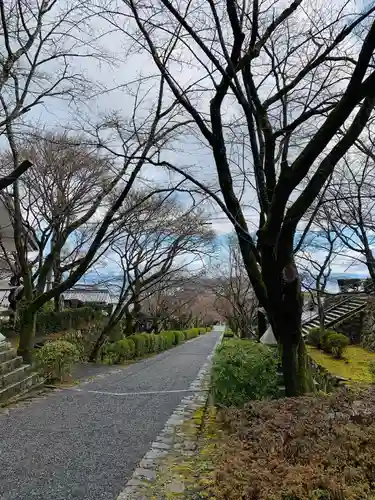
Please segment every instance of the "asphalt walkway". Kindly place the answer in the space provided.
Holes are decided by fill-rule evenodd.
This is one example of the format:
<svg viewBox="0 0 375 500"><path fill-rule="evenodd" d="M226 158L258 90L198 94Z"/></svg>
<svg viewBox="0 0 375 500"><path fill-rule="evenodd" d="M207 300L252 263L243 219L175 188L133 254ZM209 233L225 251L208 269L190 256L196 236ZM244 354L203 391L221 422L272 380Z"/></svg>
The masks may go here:
<svg viewBox="0 0 375 500"><path fill-rule="evenodd" d="M158 355L120 369L115 373L104 375L71 389L62 390L0 413L0 500L6 500L110 500L115 499L131 475L133 470L155 439L197 375L213 348L221 332L216 330Z"/></svg>

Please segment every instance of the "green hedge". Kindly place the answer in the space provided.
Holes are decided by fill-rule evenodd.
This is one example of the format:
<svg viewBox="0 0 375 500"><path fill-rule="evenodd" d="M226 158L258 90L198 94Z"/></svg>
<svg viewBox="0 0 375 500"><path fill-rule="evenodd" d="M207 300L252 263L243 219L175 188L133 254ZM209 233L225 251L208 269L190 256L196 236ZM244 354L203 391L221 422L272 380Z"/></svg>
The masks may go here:
<svg viewBox="0 0 375 500"><path fill-rule="evenodd" d="M70 309L59 312L49 311L42 311L38 312L36 320L36 335L38 336L70 330L74 329L78 329L88 323L103 317L101 312L88 307L81 307L83 308Z"/></svg>
<svg viewBox="0 0 375 500"><path fill-rule="evenodd" d="M231 339L226 341L216 350L213 361L212 380L212 387L215 403L220 406L242 406L250 400L270 398L274 396L277 392L277 358L272 350L268 347L254 341Z"/></svg>
<svg viewBox="0 0 375 500"><path fill-rule="evenodd" d="M160 352L182 343L186 339L197 337L199 335L199 331L206 332L207 328L195 328L185 331L163 331L159 334L137 333L118 341L106 344L102 350L102 357L105 362L112 364L120 363L130 359L138 358L146 356L147 354Z"/></svg>
<svg viewBox="0 0 375 500"><path fill-rule="evenodd" d="M117 364L125 362L123 361L134 359L136 350L136 347L134 341L128 338L122 339L112 343L106 344L103 349L103 359L110 364Z"/></svg>
<svg viewBox="0 0 375 500"><path fill-rule="evenodd" d="M138 357L145 355L148 351L148 347L146 346L147 340L146 335L148 334L144 334L140 333L142 334L135 334L128 337L127 336L128 339L133 341L135 345L135 356Z"/></svg>
<svg viewBox="0 0 375 500"><path fill-rule="evenodd" d="M184 331L185 336L185 340L189 340L198 337L200 333L200 329L198 328L193 328Z"/></svg>
<svg viewBox="0 0 375 500"><path fill-rule="evenodd" d="M181 344L185 340L185 336L183 331L176 331L174 332L175 336L175 340L174 344L177 345Z"/></svg>

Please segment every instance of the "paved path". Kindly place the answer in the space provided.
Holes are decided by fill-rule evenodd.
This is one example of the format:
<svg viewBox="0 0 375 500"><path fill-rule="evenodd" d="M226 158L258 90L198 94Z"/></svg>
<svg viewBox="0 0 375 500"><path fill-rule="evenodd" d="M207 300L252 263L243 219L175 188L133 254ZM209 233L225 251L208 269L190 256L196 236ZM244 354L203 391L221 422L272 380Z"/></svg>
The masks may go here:
<svg viewBox="0 0 375 500"><path fill-rule="evenodd" d="M149 449L152 442L163 427L168 418L183 397L212 350L220 334L217 330L153 357L121 369L117 372L80 385L77 389L63 390L0 414L0 500L73 500L110 500L115 499L139 461Z"/></svg>

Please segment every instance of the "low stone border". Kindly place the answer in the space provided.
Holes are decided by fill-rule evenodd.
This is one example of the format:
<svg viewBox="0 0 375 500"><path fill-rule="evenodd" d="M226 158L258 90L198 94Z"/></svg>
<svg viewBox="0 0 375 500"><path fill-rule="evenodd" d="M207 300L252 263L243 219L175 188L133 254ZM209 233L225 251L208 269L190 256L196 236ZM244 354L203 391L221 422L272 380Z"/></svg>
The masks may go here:
<svg viewBox="0 0 375 500"><path fill-rule="evenodd" d="M178 451L180 455L189 456L194 454L199 433L203 419L204 410L207 404L210 386L212 358L217 346L222 342L223 332L195 379L191 384L189 388L192 394L185 396L167 421L164 428L152 444L149 452L147 452L136 468L131 478L116 500L140 500L150 498L161 498L154 496L155 492L153 490L161 464L172 453ZM177 494L183 494L183 484L171 485Z"/></svg>
<svg viewBox="0 0 375 500"><path fill-rule="evenodd" d="M328 392L332 392L336 389L340 387L346 386L348 381L344 378L333 374L329 372L326 368L316 362L311 356L307 355L307 360L312 371L313 378L315 382L316 389L321 391Z"/></svg>

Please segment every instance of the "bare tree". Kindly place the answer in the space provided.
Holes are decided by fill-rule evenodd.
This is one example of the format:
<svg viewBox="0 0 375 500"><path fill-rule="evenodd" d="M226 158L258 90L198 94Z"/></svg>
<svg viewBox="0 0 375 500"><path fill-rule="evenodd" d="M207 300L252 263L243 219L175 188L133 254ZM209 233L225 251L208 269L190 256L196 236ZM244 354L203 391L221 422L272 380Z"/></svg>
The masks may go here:
<svg viewBox="0 0 375 500"><path fill-rule="evenodd" d="M297 225L319 194L338 161L346 154L362 131L373 111L375 90L375 76L373 58L375 43L375 25L372 21L373 6L358 14L353 3L346 0L320 3L295 0L286 5L283 1L247 2L239 3L232 0L199 2L183 1L177 4L168 0L146 1L127 0L122 3L134 20L136 32L130 34L142 48L146 47L173 94L193 121L205 147L211 151L223 200L187 169L174 164L166 157L158 162L189 179L210 194L233 223L247 271L258 300L266 311L276 338L282 347L282 362L287 396L301 394L313 387L306 366L305 348L301 334L302 302L299 275L294 261L293 246ZM244 187L250 192L255 188L258 200L259 222L256 242L251 235L244 214ZM238 163L233 156L244 158Z"/></svg>
<svg viewBox="0 0 375 500"><path fill-rule="evenodd" d="M74 61L86 58L104 59L104 52L97 46L94 26L89 22L90 14L85 7L88 2L75 0L63 3L56 0L43 0L39 2L15 0L0 3L0 27L2 42L0 50L0 132L9 142L13 142L15 138L24 134L24 130L21 126L36 106L45 105L51 99L60 99L67 100L71 103L87 94L88 90L92 88L82 72L75 67ZM22 161L14 156L14 170L0 181L0 190L10 185L32 165L27 158Z"/></svg>
<svg viewBox="0 0 375 500"><path fill-rule="evenodd" d="M328 215L338 236L346 248L358 255L366 265L373 283L375 284L375 258L372 250L375 240L374 236L375 224L375 203L373 193L373 189L375 178L375 158L374 141L371 127L366 130L366 136L361 140L356 141L356 147L351 155L347 155L341 163L339 168L335 174L336 190L330 189L327 195L330 199L330 205L331 209Z"/></svg>
<svg viewBox="0 0 375 500"><path fill-rule="evenodd" d="M309 237L305 241L302 247L297 254L297 261L301 274L302 281L304 288L310 292L313 301L317 306L321 332L323 333L325 328L324 295L332 270L332 266L337 258L338 260L343 254L343 245L340 241L331 217L331 206L323 201L319 205L318 213L314 213L313 222L313 227L310 227Z"/></svg>
<svg viewBox="0 0 375 500"><path fill-rule="evenodd" d="M63 275L78 265L80 257L96 226L96 223L86 221L82 216L96 206L98 198L103 199L109 187L108 178L108 171L111 167L111 162L94 150L82 144L82 138L56 133L48 133L43 136L29 137L19 143L19 154L30 159L33 164L18 182L19 201L23 220L23 233L31 238L37 246L37 255L33 261L32 272L33 285L41 292L52 287L56 286L61 282ZM14 202L7 192L0 197L8 210L14 216ZM55 310L59 310L59 296L55 296ZM16 276L19 271L16 261L13 272ZM4 258L8 257L6 251L3 249ZM22 259L27 260L26 252ZM27 252L25 245L23 250ZM12 268L12 262L8 263Z"/></svg>
<svg viewBox="0 0 375 500"><path fill-rule="evenodd" d="M216 296L216 308L225 319L229 327L241 338L257 338L256 326L256 322L258 307L258 302L256 298L244 264L236 237L232 236L229 240L226 248L227 252L225 260L214 266L214 271L216 279L211 282L212 289Z"/></svg>
<svg viewBox="0 0 375 500"><path fill-rule="evenodd" d="M118 234L111 243L111 253L114 257L114 262L120 267L119 282L119 291L116 305L102 333L98 339L91 355L91 359L96 359L100 349L106 340L110 331L126 316L126 334L130 335L141 311L141 300L145 298L155 285L171 273L175 273L192 265L196 259L203 259L205 253L210 251L213 239L213 234L205 225L205 219L199 211L193 211L191 207L185 208L167 192L156 195L154 190L149 193L139 192L128 198L119 215L119 230ZM123 209L124 219L120 218Z"/></svg>
<svg viewBox="0 0 375 500"><path fill-rule="evenodd" d="M196 272L190 269L185 269L176 273L170 272L154 285L151 288L147 296L141 300L142 311L152 320L152 331L157 332L161 330L176 329L185 329L192 326L209 326L223 319L221 315L217 313L215 306L216 296L212 291L211 286L211 279L206 277L206 275L200 271Z"/></svg>
<svg viewBox="0 0 375 500"><path fill-rule="evenodd" d="M25 362L30 362L32 354L36 313L42 305L62 293L73 285L82 277L98 254L115 224L117 212L130 194L142 169L160 150L167 142L168 134L176 134L176 123L170 120L170 100L164 105L164 78L161 76L157 91L156 102L146 110L135 105L132 111L132 127L124 138L123 153L120 158L116 156L106 165L110 165L109 174L98 196L81 212L77 213L75 221L71 221L54 244L52 249L44 259L44 263L37 277L37 284L34 288L32 264L25 258L30 232L23 222L22 211L23 194L18 183L14 184L12 190L12 219L17 261L24 286L23 299L20 310L20 342L18 351L23 357ZM87 244L84 253L59 283L47 290L45 286L51 267L62 250L70 235L80 228L95 220L96 227ZM110 148L105 148L108 132L117 125L107 120L96 129L97 144L110 154ZM17 142L10 143L13 159L16 160L21 154ZM116 187L116 197L111 195ZM100 217L96 217L100 211ZM128 210L132 210L131 205Z"/></svg>

